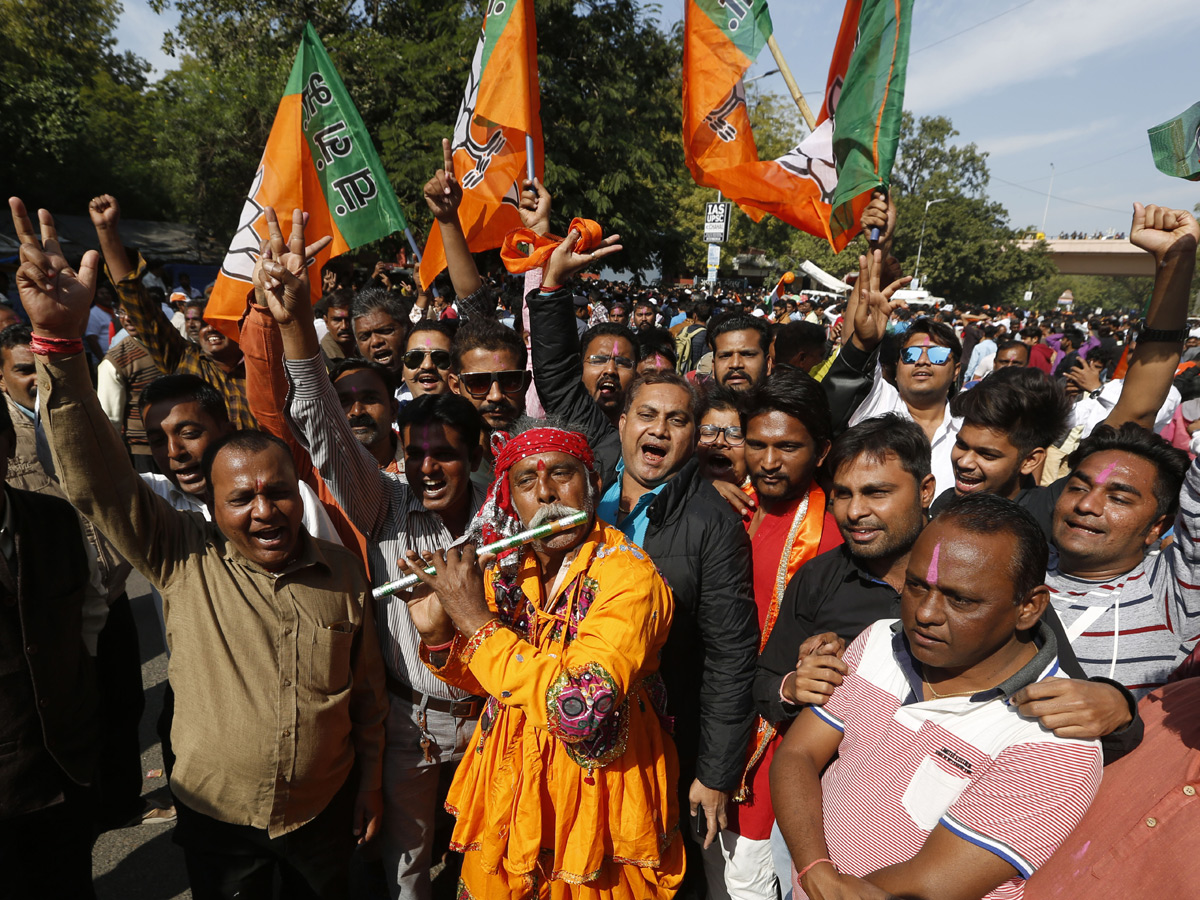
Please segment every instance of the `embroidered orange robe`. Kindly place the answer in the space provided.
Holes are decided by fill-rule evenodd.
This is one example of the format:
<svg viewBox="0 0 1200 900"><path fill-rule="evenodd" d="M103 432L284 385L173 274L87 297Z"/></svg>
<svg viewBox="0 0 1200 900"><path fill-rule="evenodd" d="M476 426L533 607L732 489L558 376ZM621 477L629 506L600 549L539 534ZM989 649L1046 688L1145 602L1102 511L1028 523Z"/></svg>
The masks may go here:
<svg viewBox="0 0 1200 900"><path fill-rule="evenodd" d="M663 900L677 891L684 869L677 800L678 761L675 747L659 719L666 694L656 670L672 617L672 595L647 555L617 530L598 522L571 564L558 597L545 599L537 557L527 549L514 576L504 576L494 565L485 575L487 601L499 617L470 639L457 635L444 667L433 667L423 647L424 660L441 679L488 699L470 749L460 763L446 806L457 818L452 845L465 854L459 899L506 900L533 896Z"/></svg>

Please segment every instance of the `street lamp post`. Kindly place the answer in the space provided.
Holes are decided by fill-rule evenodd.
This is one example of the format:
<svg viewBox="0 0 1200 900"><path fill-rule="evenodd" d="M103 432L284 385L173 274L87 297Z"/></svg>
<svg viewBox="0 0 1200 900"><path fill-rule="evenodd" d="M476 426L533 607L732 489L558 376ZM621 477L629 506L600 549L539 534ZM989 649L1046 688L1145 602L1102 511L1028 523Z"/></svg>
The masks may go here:
<svg viewBox="0 0 1200 900"><path fill-rule="evenodd" d="M919 274L920 264L923 246L923 239L926 223L927 216L930 206L947 200L950 198L937 198L926 202L923 216L918 248L918 253L913 280L915 287L919 287Z"/></svg>

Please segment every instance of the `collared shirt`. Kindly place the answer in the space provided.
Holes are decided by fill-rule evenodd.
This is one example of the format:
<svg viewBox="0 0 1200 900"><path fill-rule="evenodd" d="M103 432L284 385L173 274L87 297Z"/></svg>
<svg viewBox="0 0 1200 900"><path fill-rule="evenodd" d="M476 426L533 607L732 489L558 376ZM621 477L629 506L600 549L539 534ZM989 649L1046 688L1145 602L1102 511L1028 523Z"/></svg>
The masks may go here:
<svg viewBox="0 0 1200 900"><path fill-rule="evenodd" d="M357 766L360 791L380 788L386 697L369 587L358 561L351 552L301 533L298 558L281 572L266 572L239 553L217 528L196 514L176 511L139 478L94 395L82 353L68 357L38 358L38 390L51 443L61 464L61 485L70 500L163 595L171 656L169 674L176 698L172 738L177 758L171 789L190 808L225 822L265 829L272 838L298 828L320 814Z"/></svg>
<svg viewBox="0 0 1200 900"><path fill-rule="evenodd" d="M1197 874L1188 862L1200 841L1200 679L1190 677L1154 691L1139 703L1139 712L1145 722L1145 739L1140 749L1107 767L1099 790L1088 813L1053 856L1028 882L1024 900L1089 900L1093 898L1186 898L1197 894Z"/></svg>
<svg viewBox="0 0 1200 900"><path fill-rule="evenodd" d="M373 584L380 585L403 577L398 562L410 550L425 552L447 548L454 540L439 515L426 509L403 475L379 469L376 459L355 439L319 354L307 360L285 360L285 368L291 387L286 416L298 440L305 447L332 495L352 523L367 539L368 566ZM379 602L380 635L385 663L391 675L425 694L444 699L464 699L471 695L447 685L427 669L420 659L420 636L411 620L404 595L393 595ZM469 511L473 517L484 500L485 490L472 482Z"/></svg>
<svg viewBox="0 0 1200 900"><path fill-rule="evenodd" d="M312 489L301 480L298 485L303 507L302 523L306 531L313 537L339 545L343 543L332 523L327 512ZM177 511L198 513L207 521L211 521L211 512L208 506L200 499L179 489L170 479L159 473L141 473L140 477L156 494L164 499Z"/></svg>
<svg viewBox="0 0 1200 900"><path fill-rule="evenodd" d="M763 717L775 724L794 718L801 708L780 701L779 690L784 677L795 670L798 647L811 635L832 630L848 642L852 641L871 623L879 619L898 615L900 595L892 586L867 572L850 553L845 543L817 556L801 567L787 585L773 630L758 660L754 691L756 708Z"/></svg>
<svg viewBox="0 0 1200 900"><path fill-rule="evenodd" d="M250 412L245 390L245 368L241 363L231 371L227 371L201 350L200 346L184 338L157 306L150 301L143 283L146 261L139 255L137 268L116 285L124 309L137 334L156 364L163 372L171 374L194 374L211 384L224 397L230 421L239 429L256 428L257 424Z"/></svg>
<svg viewBox="0 0 1200 900"><path fill-rule="evenodd" d="M840 871L860 877L884 867L908 861L919 852L933 829L939 825L1005 861L1019 873L986 894L984 900L1015 900L1023 895L1024 880L1043 864L1084 815L1100 782L1102 764L1099 742L1061 738L1006 703L1021 688L1059 673L1056 638L1049 627L1040 622L1035 636L1038 652L1019 671L996 687L970 695L925 700L920 663L913 656L898 621L881 620L856 639L843 657L850 670L824 707L812 708L817 717L842 733L838 755L822 776L823 825L830 858Z"/></svg>
<svg viewBox="0 0 1200 900"><path fill-rule="evenodd" d="M616 465L616 479L603 496L597 507L597 515L603 521L612 523L632 541L639 546L644 544L649 522L648 515L649 507L669 482L664 482L644 493L625 516L621 519L619 509L624 469L624 462L621 458Z"/></svg>

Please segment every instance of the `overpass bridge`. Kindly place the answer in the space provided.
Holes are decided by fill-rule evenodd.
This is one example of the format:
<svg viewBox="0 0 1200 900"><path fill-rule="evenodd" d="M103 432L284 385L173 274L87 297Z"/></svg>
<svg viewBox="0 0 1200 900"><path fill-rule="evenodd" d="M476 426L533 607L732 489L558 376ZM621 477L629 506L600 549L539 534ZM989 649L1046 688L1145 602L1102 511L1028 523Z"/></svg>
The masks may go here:
<svg viewBox="0 0 1200 900"><path fill-rule="evenodd" d="M1063 275L1153 276L1155 272L1154 259L1150 254L1134 246L1126 239L1046 239L1051 259ZM1017 241L1021 249L1031 249L1038 242L1028 239Z"/></svg>

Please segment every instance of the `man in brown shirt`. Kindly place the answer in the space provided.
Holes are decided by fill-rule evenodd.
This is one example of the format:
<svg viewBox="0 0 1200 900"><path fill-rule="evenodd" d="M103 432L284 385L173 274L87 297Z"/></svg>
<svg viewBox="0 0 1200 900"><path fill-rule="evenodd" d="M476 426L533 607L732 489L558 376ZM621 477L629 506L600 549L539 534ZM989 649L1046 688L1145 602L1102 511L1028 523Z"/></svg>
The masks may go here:
<svg viewBox="0 0 1200 900"><path fill-rule="evenodd" d="M42 241L38 242L22 203L10 200L23 261L17 283L30 318L45 422L66 495L163 595L170 660L169 675L177 699L172 737L177 759L171 782L180 815L174 838L184 847L194 897L268 897L277 867L287 896L346 898L348 863L355 833L369 841L379 827L382 805L380 782L386 695L368 582L360 564L348 550L312 538L301 527L302 504L291 456L279 440L257 431L234 432L211 445L202 461L212 492L212 524L195 514L178 512L153 492L134 471L91 386L80 339L96 278L97 255L86 253L78 275L65 264L50 215L42 210Z"/></svg>

